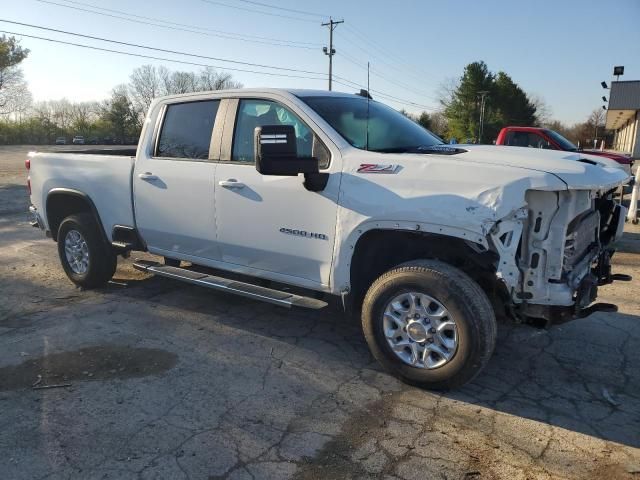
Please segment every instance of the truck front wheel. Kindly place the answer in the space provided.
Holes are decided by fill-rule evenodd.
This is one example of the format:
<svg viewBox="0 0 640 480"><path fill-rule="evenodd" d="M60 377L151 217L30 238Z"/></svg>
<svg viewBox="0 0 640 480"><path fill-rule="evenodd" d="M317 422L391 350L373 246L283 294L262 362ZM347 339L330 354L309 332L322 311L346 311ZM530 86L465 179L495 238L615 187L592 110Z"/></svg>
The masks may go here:
<svg viewBox="0 0 640 480"><path fill-rule="evenodd" d="M58 252L64 271L72 282L84 288L95 288L106 284L112 277L115 272L117 264L117 256L111 247L105 243L100 231L100 227L92 214L82 213L66 217L60 225L57 236Z"/></svg>
<svg viewBox="0 0 640 480"><path fill-rule="evenodd" d="M460 270L440 261L432 260L421 260L402 264L378 278L369 289L364 300L362 312L362 324L365 337L372 353L385 369L407 383L435 390L446 390L459 387L473 379L487 363L494 349L497 331L495 316L489 300L478 284Z"/></svg>

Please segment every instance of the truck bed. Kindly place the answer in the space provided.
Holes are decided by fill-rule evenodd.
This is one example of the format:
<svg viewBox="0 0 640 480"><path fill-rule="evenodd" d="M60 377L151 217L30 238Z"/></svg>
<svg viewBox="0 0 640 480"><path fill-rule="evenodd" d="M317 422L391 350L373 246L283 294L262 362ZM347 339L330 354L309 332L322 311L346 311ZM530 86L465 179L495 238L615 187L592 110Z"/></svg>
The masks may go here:
<svg viewBox="0 0 640 480"><path fill-rule="evenodd" d="M47 230L49 227L46 215L46 199L53 190L66 189L78 192L90 198L99 213L106 235L110 240L114 225L134 225L132 198L132 173L135 157L130 155L131 149L86 149L80 152L76 151L32 152L29 156L31 163L30 171L32 194L32 201L45 222Z"/></svg>

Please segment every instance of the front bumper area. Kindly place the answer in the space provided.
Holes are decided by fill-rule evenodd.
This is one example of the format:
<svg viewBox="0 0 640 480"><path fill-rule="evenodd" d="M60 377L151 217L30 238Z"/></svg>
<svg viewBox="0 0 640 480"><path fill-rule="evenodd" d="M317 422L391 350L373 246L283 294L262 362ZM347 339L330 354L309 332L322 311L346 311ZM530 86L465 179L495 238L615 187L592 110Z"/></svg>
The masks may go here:
<svg viewBox="0 0 640 480"><path fill-rule="evenodd" d="M553 324L560 324L576 319L585 318L597 312L615 313L619 309L615 304L605 303L594 303L598 294L598 287L610 284L616 281L631 281L632 277L628 275L616 274L611 273L611 258L614 250L604 250L598 256L597 261L591 271L580 282L575 292L573 306L557 306L534 304L521 304L518 313L524 317L543 320L545 329Z"/></svg>

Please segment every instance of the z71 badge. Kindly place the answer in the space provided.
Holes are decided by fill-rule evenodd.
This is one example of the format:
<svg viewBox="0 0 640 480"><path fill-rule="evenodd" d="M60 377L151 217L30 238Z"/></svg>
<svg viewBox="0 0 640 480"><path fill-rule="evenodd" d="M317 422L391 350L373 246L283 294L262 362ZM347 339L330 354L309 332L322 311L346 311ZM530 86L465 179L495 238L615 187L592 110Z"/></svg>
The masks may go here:
<svg viewBox="0 0 640 480"><path fill-rule="evenodd" d="M388 174L396 174L399 168L399 165L391 164L361 164L356 172L361 173Z"/></svg>
<svg viewBox="0 0 640 480"><path fill-rule="evenodd" d="M328 236L324 234L319 233L309 232L302 230L286 228L282 227L279 231L282 233L290 235L298 236L306 238L322 240L328 240Z"/></svg>

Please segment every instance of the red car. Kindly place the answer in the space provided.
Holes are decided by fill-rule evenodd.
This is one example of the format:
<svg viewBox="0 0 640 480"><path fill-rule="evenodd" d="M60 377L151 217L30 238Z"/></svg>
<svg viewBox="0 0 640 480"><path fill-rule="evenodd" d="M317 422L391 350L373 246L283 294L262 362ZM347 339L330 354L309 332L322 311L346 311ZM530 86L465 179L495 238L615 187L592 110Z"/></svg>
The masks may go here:
<svg viewBox="0 0 640 480"><path fill-rule="evenodd" d="M501 145L551 149L565 151L580 151L586 154L606 157L622 164L627 172L631 173L632 160L629 156L605 151L595 150L587 150L579 149L571 142L558 133L549 129L534 127L520 127L510 126L504 128L500 131L495 145Z"/></svg>

